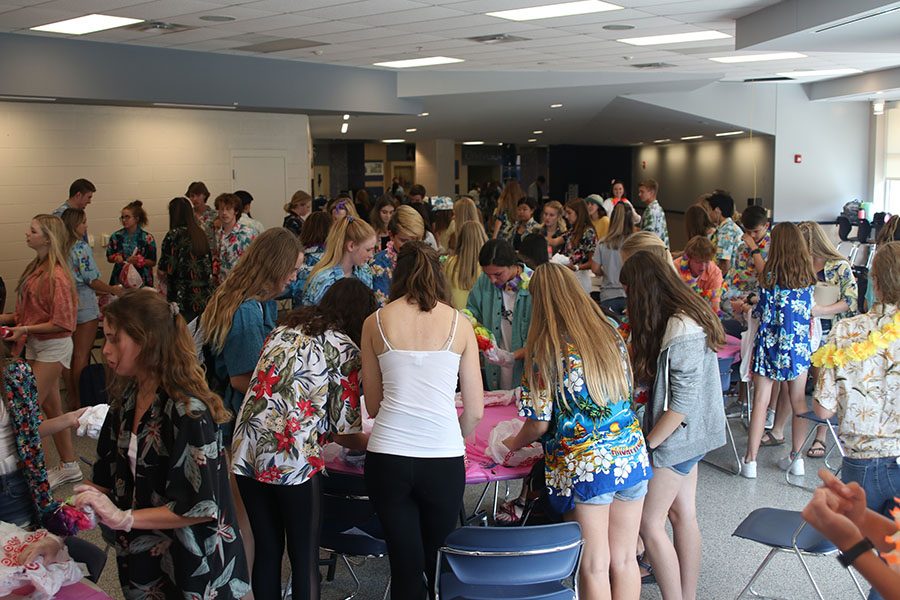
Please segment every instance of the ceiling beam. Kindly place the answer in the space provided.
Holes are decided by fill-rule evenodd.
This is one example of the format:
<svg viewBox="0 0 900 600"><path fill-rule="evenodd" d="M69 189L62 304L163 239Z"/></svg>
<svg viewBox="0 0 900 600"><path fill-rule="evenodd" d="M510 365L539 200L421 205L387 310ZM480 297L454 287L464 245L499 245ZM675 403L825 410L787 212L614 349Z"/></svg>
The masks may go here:
<svg viewBox="0 0 900 600"><path fill-rule="evenodd" d="M868 72L851 76L810 83L804 86L810 100L830 100L857 99L861 96L874 95L878 92L883 92L889 96L897 95L888 93L892 90L900 90L900 67L878 71Z"/></svg>

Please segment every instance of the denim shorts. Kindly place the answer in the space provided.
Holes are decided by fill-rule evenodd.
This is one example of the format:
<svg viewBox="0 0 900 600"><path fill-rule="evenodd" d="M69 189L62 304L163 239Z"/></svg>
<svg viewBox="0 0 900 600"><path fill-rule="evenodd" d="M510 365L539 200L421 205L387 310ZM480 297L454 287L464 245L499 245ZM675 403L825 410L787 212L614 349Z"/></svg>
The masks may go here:
<svg viewBox="0 0 900 600"><path fill-rule="evenodd" d="M612 503L614 499L621 501L631 501L643 499L646 496L648 488L648 480L644 480L630 487L602 494L585 500L575 497L575 504L600 505L608 505Z"/></svg>
<svg viewBox="0 0 900 600"><path fill-rule="evenodd" d="M683 476L689 475L692 469L704 458L705 454L703 454L678 464L666 467Z"/></svg>
<svg viewBox="0 0 900 600"><path fill-rule="evenodd" d="M28 528L36 523L35 510L26 479L21 471L15 471L5 475L0 475L0 521L14 524L21 527Z"/></svg>

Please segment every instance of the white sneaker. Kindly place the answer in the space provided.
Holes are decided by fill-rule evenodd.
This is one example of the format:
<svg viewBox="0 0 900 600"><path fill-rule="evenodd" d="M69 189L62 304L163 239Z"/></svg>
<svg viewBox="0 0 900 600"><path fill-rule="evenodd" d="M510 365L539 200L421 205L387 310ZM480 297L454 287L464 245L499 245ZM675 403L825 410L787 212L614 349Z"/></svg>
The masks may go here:
<svg viewBox="0 0 900 600"><path fill-rule="evenodd" d="M805 476L805 467L803 457L798 457L795 459L790 455L788 455L779 460L779 466L782 470L787 471L792 475L801 476Z"/></svg>
<svg viewBox="0 0 900 600"><path fill-rule="evenodd" d="M764 428L767 430L771 430L774 427L775 411L771 409L768 409L766 415L766 419Z"/></svg>
<svg viewBox="0 0 900 600"><path fill-rule="evenodd" d="M748 462L741 462L741 470L740 474L745 478L752 479L757 479L757 461L752 461Z"/></svg>
<svg viewBox="0 0 900 600"><path fill-rule="evenodd" d="M67 483L73 483L83 480L83 475L77 462L65 463L61 463L57 466L48 470L48 479L51 490Z"/></svg>

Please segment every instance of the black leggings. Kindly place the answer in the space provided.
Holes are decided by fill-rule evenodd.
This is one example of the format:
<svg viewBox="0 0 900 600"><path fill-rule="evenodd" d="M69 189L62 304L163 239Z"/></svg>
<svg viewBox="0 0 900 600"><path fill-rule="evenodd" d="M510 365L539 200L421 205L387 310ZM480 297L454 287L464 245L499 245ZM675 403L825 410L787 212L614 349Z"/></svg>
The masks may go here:
<svg viewBox="0 0 900 600"><path fill-rule="evenodd" d="M367 488L384 530L389 554L391 573L391 596L393 600L420 600L427 597L428 591L433 590L437 551L454 527L459 516L465 485L465 467L463 457L445 458L415 458L369 452L366 456L365 477ZM424 573L429 586L426 591Z"/></svg>
<svg viewBox="0 0 900 600"><path fill-rule="evenodd" d="M281 569L286 537L292 576L292 597L297 600L318 600L320 596L320 579L318 567L318 554L321 524L320 518L321 502L320 475L316 474L306 483L299 485L277 485L261 483L251 478L240 475L236 476L238 487L247 512L254 539L255 556L252 574L252 591L256 600L279 600L281 596Z"/></svg>

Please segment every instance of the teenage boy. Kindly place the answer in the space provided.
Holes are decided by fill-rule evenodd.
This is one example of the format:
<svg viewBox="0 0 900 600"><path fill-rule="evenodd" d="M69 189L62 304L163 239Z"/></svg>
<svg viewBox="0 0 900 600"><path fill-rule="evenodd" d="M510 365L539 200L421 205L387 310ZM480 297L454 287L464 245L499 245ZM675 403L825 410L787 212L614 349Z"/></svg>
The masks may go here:
<svg viewBox="0 0 900 600"><path fill-rule="evenodd" d="M717 263L723 275L727 276L731 265L732 257L736 254L744 233L740 226L733 220L734 208L734 201L728 192L721 190L715 190L708 200L711 210L710 216L717 229L711 240L716 247L716 257Z"/></svg>
<svg viewBox="0 0 900 600"><path fill-rule="evenodd" d="M663 242L668 249L670 247L669 238L665 214L657 199L658 189L658 183L653 179L646 179L639 184L638 193L638 197L646 206L641 219L640 226L641 230L650 232L658 236Z"/></svg>
<svg viewBox="0 0 900 600"><path fill-rule="evenodd" d="M93 195L96 191L94 184L85 179L77 179L70 185L69 192L69 198L60 206L51 213L55 216L61 217L64 211L69 208L75 208L83 210L91 203Z"/></svg>

